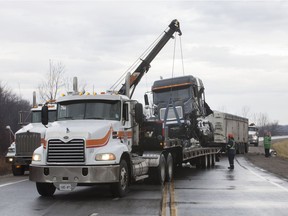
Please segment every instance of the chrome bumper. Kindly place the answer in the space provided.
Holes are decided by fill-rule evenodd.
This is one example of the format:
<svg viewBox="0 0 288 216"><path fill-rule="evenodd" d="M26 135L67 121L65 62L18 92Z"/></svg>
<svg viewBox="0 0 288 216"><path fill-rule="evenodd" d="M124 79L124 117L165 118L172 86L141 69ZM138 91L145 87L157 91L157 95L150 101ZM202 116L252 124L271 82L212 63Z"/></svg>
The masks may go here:
<svg viewBox="0 0 288 216"><path fill-rule="evenodd" d="M58 184L63 183L73 183L78 184L85 183L83 184L104 183L111 183L119 181L119 165L101 166L40 166L31 164L30 169L29 180L36 182L42 182Z"/></svg>

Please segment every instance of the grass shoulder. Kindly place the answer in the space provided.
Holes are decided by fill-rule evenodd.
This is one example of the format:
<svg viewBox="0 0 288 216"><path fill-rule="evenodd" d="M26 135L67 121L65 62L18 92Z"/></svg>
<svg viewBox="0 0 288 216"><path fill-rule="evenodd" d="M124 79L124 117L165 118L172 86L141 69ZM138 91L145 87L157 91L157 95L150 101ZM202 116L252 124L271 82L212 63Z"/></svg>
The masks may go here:
<svg viewBox="0 0 288 216"><path fill-rule="evenodd" d="M288 159L288 140L286 139L281 141L280 141L273 144L272 147L277 153L277 156L279 156L283 158Z"/></svg>

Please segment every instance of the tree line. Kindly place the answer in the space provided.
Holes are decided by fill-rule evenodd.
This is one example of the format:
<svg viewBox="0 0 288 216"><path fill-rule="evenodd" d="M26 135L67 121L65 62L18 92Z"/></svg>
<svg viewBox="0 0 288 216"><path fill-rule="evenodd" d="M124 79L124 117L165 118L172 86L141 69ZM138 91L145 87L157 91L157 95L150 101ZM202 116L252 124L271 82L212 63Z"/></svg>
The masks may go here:
<svg viewBox="0 0 288 216"><path fill-rule="evenodd" d="M23 99L12 92L6 85L1 82L0 83L0 155L6 154L6 152L11 143L11 142L14 138L12 131L14 132L18 130L21 126L18 123L19 116L18 115L19 111L26 110L30 110L31 106L29 102L29 101Z"/></svg>
<svg viewBox="0 0 288 216"><path fill-rule="evenodd" d="M258 128L259 130L259 136L263 137L265 131L270 131L273 137L274 136L288 135L288 128L287 126L279 125L279 123L276 119L276 121L271 121L267 113L255 113L251 114L250 112L250 108L246 106L242 108L242 115L243 117L248 118L250 123L254 123Z"/></svg>

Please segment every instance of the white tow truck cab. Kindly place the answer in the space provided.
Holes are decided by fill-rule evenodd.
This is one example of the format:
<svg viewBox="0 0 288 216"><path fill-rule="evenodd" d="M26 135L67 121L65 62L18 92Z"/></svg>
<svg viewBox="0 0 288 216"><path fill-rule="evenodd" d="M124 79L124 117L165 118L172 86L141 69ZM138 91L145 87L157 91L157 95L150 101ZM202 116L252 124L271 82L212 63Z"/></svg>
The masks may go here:
<svg viewBox="0 0 288 216"><path fill-rule="evenodd" d="M98 95L70 95L60 98L57 102L57 120L51 126L47 128L44 144L34 151L33 161L30 167L30 180L35 181L37 185L38 192L42 195L52 195L57 187L60 190L72 190L78 185L84 184L107 183L112 183L112 191L115 195L122 196L127 192L127 188L130 181L142 179L147 177L148 169L147 161L141 157L132 154L133 145L138 145L139 141L139 128L137 122L143 121L143 113L142 106L136 102L123 95L103 94ZM47 108L43 108L44 124L47 124Z"/></svg>

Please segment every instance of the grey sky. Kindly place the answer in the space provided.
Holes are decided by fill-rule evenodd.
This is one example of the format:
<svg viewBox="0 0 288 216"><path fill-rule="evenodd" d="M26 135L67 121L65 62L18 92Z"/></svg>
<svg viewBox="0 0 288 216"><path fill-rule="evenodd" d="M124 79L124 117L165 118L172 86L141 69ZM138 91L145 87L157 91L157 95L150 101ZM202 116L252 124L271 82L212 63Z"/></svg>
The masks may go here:
<svg viewBox="0 0 288 216"><path fill-rule="evenodd" d="M0 1L0 80L23 98L31 100L33 92L42 81L49 68L49 59L62 62L66 68L66 75L70 77L77 76L82 83L86 83L86 90L92 92L93 88L97 91L102 91L110 88L113 84L166 28L175 17L179 20L183 34L181 38L184 61L185 75L191 74L202 79L206 89L206 100L212 109L242 115L243 107L249 108L250 120L254 113L260 113L267 114L270 121L277 121L281 124L288 124L287 104L288 82L288 1L105 1ZM151 69L143 79L135 91L134 98L142 101L144 92L149 91L153 82L161 76L167 78L172 76L172 60L174 44L174 40L170 40L164 48L151 64ZM183 76L180 54L179 40L176 40L176 58L174 76ZM64 88L60 93L65 93Z"/></svg>

